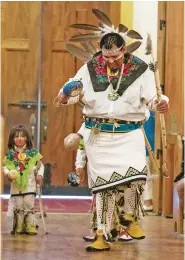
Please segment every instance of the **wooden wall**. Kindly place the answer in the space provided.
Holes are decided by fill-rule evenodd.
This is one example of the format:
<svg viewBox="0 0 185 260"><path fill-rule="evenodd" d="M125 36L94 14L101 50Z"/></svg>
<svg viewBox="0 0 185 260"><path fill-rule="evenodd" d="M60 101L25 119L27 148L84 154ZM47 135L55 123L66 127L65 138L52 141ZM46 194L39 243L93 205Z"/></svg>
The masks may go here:
<svg viewBox="0 0 185 260"><path fill-rule="evenodd" d="M178 135L183 136L184 134L184 2L182 1L175 2L167 2L166 9L166 21L167 25L166 30L166 42L165 65L165 94L169 97L170 101L169 111L166 117L167 127L167 138L168 142L167 159L167 164L169 172L170 179L163 179L163 215L167 215L173 213L173 208L172 204L173 200L173 183L174 177L178 174L174 172L175 156L175 151L174 149L175 145L173 142L174 136Z"/></svg>
<svg viewBox="0 0 185 260"><path fill-rule="evenodd" d="M154 199L154 203L157 203L157 209L165 216L172 215L173 203L173 184L174 176L178 175L177 171L178 167L176 158L177 156L175 147L177 146L178 137L184 135L184 2L176 1L161 1L159 4L158 41L158 55L161 85L164 85L164 94L169 97L169 111L165 117L166 121L167 139L167 163L169 179L163 177L156 181L154 187ZM159 132L159 121L157 118L156 140L157 144L155 148L160 149L161 146ZM167 23L160 29L161 20L163 20Z"/></svg>
<svg viewBox="0 0 185 260"><path fill-rule="evenodd" d="M39 27L40 6L38 2L3 2L1 10L2 38L1 52L2 54L1 64L2 86L1 105L2 103L2 112L5 121L4 138L4 151L7 151L7 145L8 137L11 127L16 124L21 123L26 124L29 128L29 119L32 113L37 114L36 109L28 109L26 110L16 106L10 106L10 104L18 104L20 101L37 100L37 91L38 51Z"/></svg>

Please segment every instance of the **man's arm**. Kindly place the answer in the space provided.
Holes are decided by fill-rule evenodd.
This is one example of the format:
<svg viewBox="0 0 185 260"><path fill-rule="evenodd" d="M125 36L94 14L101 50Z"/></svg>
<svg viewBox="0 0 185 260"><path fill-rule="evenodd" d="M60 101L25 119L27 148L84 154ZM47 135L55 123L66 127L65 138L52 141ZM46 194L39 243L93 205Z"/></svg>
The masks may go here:
<svg viewBox="0 0 185 260"><path fill-rule="evenodd" d="M85 168L84 170L87 160L86 153L84 145L83 138L81 138L81 141L79 146L77 150L76 161L75 163L76 169L77 174L80 176L80 180L83 181L85 174Z"/></svg>
<svg viewBox="0 0 185 260"><path fill-rule="evenodd" d="M157 99L157 94L155 82L154 73L148 69L143 75L143 80L141 88L141 99L144 100L145 104L147 105L149 109L153 110L157 110L157 112L162 113L164 113L168 111L168 107L169 99L168 97L162 94L161 96L161 100L159 102Z"/></svg>

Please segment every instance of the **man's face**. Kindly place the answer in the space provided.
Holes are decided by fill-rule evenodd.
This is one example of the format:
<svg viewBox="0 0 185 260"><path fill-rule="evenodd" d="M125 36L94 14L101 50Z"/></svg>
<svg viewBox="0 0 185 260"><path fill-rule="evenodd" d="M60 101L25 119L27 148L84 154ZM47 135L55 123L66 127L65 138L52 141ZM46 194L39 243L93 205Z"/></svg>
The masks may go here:
<svg viewBox="0 0 185 260"><path fill-rule="evenodd" d="M120 69L123 63L123 59L124 53L125 53L124 48L121 50L119 50L115 52L114 50L118 49L119 48L114 45L108 52L102 52L102 55L104 60L106 64L111 70L115 70Z"/></svg>

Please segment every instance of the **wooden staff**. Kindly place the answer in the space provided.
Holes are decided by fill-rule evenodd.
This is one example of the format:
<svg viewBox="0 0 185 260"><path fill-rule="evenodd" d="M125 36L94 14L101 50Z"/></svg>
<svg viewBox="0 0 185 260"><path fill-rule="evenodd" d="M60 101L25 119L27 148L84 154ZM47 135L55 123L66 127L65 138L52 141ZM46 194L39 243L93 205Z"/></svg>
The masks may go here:
<svg viewBox="0 0 185 260"><path fill-rule="evenodd" d="M158 66L158 61L155 61L154 55L153 53L152 42L150 34L148 34L148 36L146 46L146 55L151 55L151 59L152 59L151 63L149 65L150 70L154 72L157 95L157 99L159 103L161 100L161 96L162 92L161 90L159 73ZM167 175L168 171L166 161L167 142L166 141L166 129L164 115L163 113L160 113L160 125L161 129L162 145L162 174L166 177L170 177Z"/></svg>
<svg viewBox="0 0 185 260"><path fill-rule="evenodd" d="M44 230L46 234L50 234L49 233L47 229L44 217L43 205L41 195L41 189L40 184L37 184L37 192L39 200L39 204L41 217L43 225Z"/></svg>
<svg viewBox="0 0 185 260"><path fill-rule="evenodd" d="M36 184L37 193L39 200L39 204L41 217L44 230L46 234L50 234L49 233L47 229L44 217L43 205L42 200L41 194L42 196L41 188L40 184ZM35 171L35 182L36 180L36 176L37 178L38 171L40 167L40 163L38 161Z"/></svg>

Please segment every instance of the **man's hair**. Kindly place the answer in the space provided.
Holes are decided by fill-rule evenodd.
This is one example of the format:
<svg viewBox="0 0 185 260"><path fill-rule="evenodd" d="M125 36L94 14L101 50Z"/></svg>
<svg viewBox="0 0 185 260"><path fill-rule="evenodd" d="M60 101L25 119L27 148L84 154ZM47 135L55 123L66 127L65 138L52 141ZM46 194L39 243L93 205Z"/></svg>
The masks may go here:
<svg viewBox="0 0 185 260"><path fill-rule="evenodd" d="M107 33L109 34L105 34L105 36L103 36L100 42L100 48L106 49L110 50L113 46L114 45L115 45L119 48L125 45L125 42L123 38L117 33Z"/></svg>
<svg viewBox="0 0 185 260"><path fill-rule="evenodd" d="M15 138L17 134L21 132L26 138L26 148L28 149L32 149L33 146L31 136L28 129L23 125L21 124L19 125L17 125L13 126L10 132L8 143L8 148L10 149L14 149L14 138Z"/></svg>

